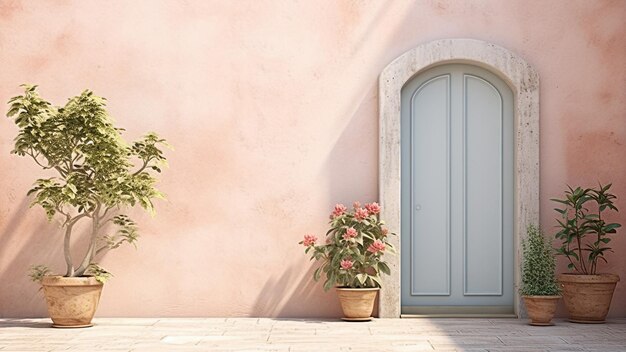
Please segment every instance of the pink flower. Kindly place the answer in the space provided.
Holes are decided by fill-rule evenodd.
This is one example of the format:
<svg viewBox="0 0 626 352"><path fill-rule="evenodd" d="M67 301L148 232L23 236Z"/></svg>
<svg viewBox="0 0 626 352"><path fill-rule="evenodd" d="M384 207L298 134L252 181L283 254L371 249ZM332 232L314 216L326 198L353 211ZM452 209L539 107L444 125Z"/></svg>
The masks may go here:
<svg viewBox="0 0 626 352"><path fill-rule="evenodd" d="M342 204L336 204L332 213L333 218L334 217L338 217L342 215L346 212L347 208Z"/></svg>
<svg viewBox="0 0 626 352"><path fill-rule="evenodd" d="M374 254L378 252L382 251L385 249L385 245L382 241L378 240L376 240L368 247L367 251L368 251Z"/></svg>
<svg viewBox="0 0 626 352"><path fill-rule="evenodd" d="M382 234L383 236L387 236L387 235L389 231L387 228L382 228Z"/></svg>
<svg viewBox="0 0 626 352"><path fill-rule="evenodd" d="M347 259L343 259L340 264L342 269L347 270L351 269L353 266L353 261Z"/></svg>
<svg viewBox="0 0 626 352"><path fill-rule="evenodd" d="M344 240L349 240L357 236L357 230L352 227L351 227L346 230L346 232L342 236Z"/></svg>
<svg viewBox="0 0 626 352"><path fill-rule="evenodd" d="M363 220L369 216L368 212L366 209L362 208L357 208L355 211L355 218L359 221Z"/></svg>
<svg viewBox="0 0 626 352"><path fill-rule="evenodd" d="M369 213L373 214L377 214L380 213L381 208L379 204L375 202L367 204L366 203L365 207Z"/></svg>
<svg viewBox="0 0 626 352"><path fill-rule="evenodd" d="M303 242L302 242L305 247L313 246L317 241L318 238L314 235L305 235L304 238Z"/></svg>
<svg viewBox="0 0 626 352"><path fill-rule="evenodd" d="M357 201L356 200L353 204L353 207L355 210L361 207L361 203Z"/></svg>

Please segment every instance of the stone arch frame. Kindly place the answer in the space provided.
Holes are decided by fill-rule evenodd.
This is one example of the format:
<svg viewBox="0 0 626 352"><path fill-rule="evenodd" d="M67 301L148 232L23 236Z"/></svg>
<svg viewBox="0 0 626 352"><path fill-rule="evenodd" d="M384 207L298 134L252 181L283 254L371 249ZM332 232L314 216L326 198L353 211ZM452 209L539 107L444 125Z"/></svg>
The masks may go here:
<svg viewBox="0 0 626 352"><path fill-rule="evenodd" d="M539 77L536 71L524 60L514 53L504 48L491 43L473 39L442 39L420 45L406 52L391 62L382 72L379 77L379 196L382 207L381 218L385 220L390 231L399 234L390 239L398 251L397 255L388 257L391 275L383 277L383 288L380 292L379 303L379 317L384 318L398 318L401 314L400 289L401 279L400 256L401 202L401 158L400 154L401 96L401 89L411 78L425 70L439 65L451 63L462 63L476 65L488 70L504 80L512 90L514 95L514 235L514 286L519 287L521 272L521 239L525 234L526 224L539 224ZM524 315L518 290L514 289L514 311L520 317Z"/></svg>

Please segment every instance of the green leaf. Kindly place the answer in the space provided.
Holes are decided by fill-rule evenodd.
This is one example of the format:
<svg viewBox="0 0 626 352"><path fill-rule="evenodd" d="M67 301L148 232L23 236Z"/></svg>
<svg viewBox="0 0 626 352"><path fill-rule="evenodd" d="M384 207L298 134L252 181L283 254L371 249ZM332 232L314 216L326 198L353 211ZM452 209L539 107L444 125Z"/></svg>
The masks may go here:
<svg viewBox="0 0 626 352"><path fill-rule="evenodd" d="M385 274L390 275L391 273L391 271L387 264L383 262L379 262L378 265L378 267L379 271Z"/></svg>
<svg viewBox="0 0 626 352"><path fill-rule="evenodd" d="M314 279L315 281L319 281L321 275L321 271L322 267L318 267L314 272Z"/></svg>
<svg viewBox="0 0 626 352"><path fill-rule="evenodd" d="M331 288L332 288L335 283L334 275L333 275L327 279L323 287L325 291L327 291Z"/></svg>
<svg viewBox="0 0 626 352"><path fill-rule="evenodd" d="M110 279L113 275L109 272L95 263L91 263L88 267L85 273L94 277L98 282L103 283L104 283Z"/></svg>
<svg viewBox="0 0 626 352"><path fill-rule="evenodd" d="M30 267L29 274L28 274L32 281L34 282L41 283L41 282L45 276L49 275L51 271L50 270L47 266L43 265L35 265Z"/></svg>

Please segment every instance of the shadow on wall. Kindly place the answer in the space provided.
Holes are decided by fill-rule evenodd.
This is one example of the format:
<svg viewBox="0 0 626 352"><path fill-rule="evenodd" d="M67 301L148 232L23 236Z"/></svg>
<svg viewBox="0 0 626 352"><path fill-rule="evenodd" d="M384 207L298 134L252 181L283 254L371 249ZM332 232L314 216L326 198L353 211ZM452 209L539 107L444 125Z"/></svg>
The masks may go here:
<svg viewBox="0 0 626 352"><path fill-rule="evenodd" d="M355 105L350 119L342 128L342 132L330 152L322 170L332 170L333 174L321 175L329 180L328 185L329 214L333 203L342 202L349 206L355 199L364 202L377 201L378 197L377 185L378 159L378 120L371 121L377 110L377 78ZM321 264L312 261L307 272L302 276L301 267L292 266L275 279L268 280L259 293L253 311L253 315L287 318L341 317L341 310L337 296L332 289L324 293L322 287L324 276L318 283L312 279L314 270ZM332 180L340 175L354 179L349 188ZM352 138L354 135L367 136L363 139ZM326 221L326 217L321 215L319 221ZM319 311L311 307L322 307ZM323 236L318 236L323 241ZM356 170L354 174L349 173Z"/></svg>
<svg viewBox="0 0 626 352"><path fill-rule="evenodd" d="M365 202L377 200L378 144L378 125L377 120L371 122L372 110L377 111L377 89L378 83L377 78L355 105L349 121L345 124L322 169L332 170L338 174L321 175L329 180L328 184L329 214L333 203L342 202L349 206L355 199ZM253 315L286 318L311 318L315 317L338 318L342 315L339 301L333 289L325 293L322 288L324 277L318 282L313 281L313 272L321 264L311 260L308 269L303 275L300 266L293 266L284 271L278 278L272 278L267 281L261 290L254 305ZM350 188L333 181L340 174L354 179ZM352 135L361 135L368 137L364 140L349 137ZM319 221L327 221L326 214L320 214ZM350 172L357 170L356 174L350 176ZM303 247L298 245L304 257ZM324 236L318 236L323 242ZM311 307L321 307L318 310Z"/></svg>
<svg viewBox="0 0 626 352"><path fill-rule="evenodd" d="M367 202L378 201L378 74L375 67L372 72L372 80L362 87L355 86L353 96L346 105L346 110L337 113L341 116L349 116L349 119L341 119L332 127L341 131L334 145L330 149L322 170L330 170L330 173L323 173L318 176L328 183L329 214L334 203L341 202L349 206L355 201ZM320 265L315 262L310 262L309 270L302 276L301 267L293 266L286 270L276 279L269 279L261 290L254 305L252 315L287 318L308 318L313 317L340 318L341 310L337 296L332 289L324 293L322 288L323 278L317 283L312 279L314 270ZM338 177L350 179L349 187L343 182L334 182ZM320 221L326 221L325 214L320 216ZM355 56L358 50L353 50L350 56ZM310 308L321 307L320 311ZM377 314L376 307L373 315ZM356 139L355 136L364 136ZM323 241L323 236L318 236Z"/></svg>
<svg viewBox="0 0 626 352"><path fill-rule="evenodd" d="M63 258L61 243L56 235L57 227L52 223L48 223L44 216L33 216L32 212L28 212L29 206L29 199L24 195L20 203L16 204L13 217L5 222L4 230L0 235L0 281L4 287L0 292L0 318L13 316L28 317L41 317L47 314L43 296L38 289L38 285L31 282L28 273L30 266L36 264L44 264L49 265L54 269L58 268L54 259Z"/></svg>
<svg viewBox="0 0 626 352"><path fill-rule="evenodd" d="M0 318L18 317L48 317L44 296L39 284L32 282L28 275L31 265L45 265L50 268L52 274L64 274L66 269L64 260L63 247L63 229L59 226L58 217L48 222L43 211L38 205L29 210L31 198L26 196L25 190L21 202L13 208L13 217L5 222L0 217L0 226L4 223L3 230L0 234L0 280L3 284L0 294ZM83 235L83 229L80 225L88 227L85 222L76 227L73 234L72 245L74 256L82 254L81 250L86 248L88 237Z"/></svg>
<svg viewBox="0 0 626 352"><path fill-rule="evenodd" d="M330 174L322 175L328 179L328 197L331 202L328 209L329 215L334 204L341 202L350 207L355 200L364 203L378 201L378 147L379 143L378 136L377 100L378 78L367 88L363 90L358 102L354 106L350 119L346 124L326 160L322 170L329 170ZM347 188L345 183L335 182L338 177L351 180ZM364 138L353 138L356 136L364 136Z"/></svg>
<svg viewBox="0 0 626 352"><path fill-rule="evenodd" d="M300 267L291 267L280 275L277 279L271 279L266 282L259 294L253 308L252 316L291 318L310 318L329 317L328 311L335 311L340 312L339 302L335 294L330 289L327 293L319 294L322 290L322 284L313 280L313 273L317 266L312 264L308 271L303 276ZM314 307L322 307L322 310L316 310L311 308Z"/></svg>

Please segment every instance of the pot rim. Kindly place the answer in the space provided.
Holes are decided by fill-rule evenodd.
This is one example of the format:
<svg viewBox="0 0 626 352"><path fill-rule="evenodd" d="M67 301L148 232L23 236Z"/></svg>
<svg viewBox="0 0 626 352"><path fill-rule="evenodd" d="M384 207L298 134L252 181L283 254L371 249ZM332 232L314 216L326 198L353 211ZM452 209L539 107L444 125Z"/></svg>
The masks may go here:
<svg viewBox="0 0 626 352"><path fill-rule="evenodd" d="M43 277L41 282L42 286L103 286L103 284L95 279L95 277L91 276L71 277L67 277L59 275L48 275Z"/></svg>
<svg viewBox="0 0 626 352"><path fill-rule="evenodd" d="M359 288L341 287L336 287L335 286L336 290L347 291L376 291L380 290L380 287L374 288Z"/></svg>
<svg viewBox="0 0 626 352"><path fill-rule="evenodd" d="M615 283L620 281L619 275L610 273L605 273L589 275L582 274L568 273L561 273L557 275L557 279L559 282L580 283L587 283L591 284L596 283Z"/></svg>
<svg viewBox="0 0 626 352"><path fill-rule="evenodd" d="M529 299L544 299L549 300L554 299L558 299L562 298L562 295L524 295L521 297Z"/></svg>

